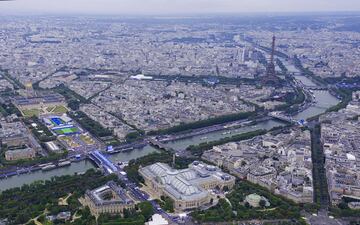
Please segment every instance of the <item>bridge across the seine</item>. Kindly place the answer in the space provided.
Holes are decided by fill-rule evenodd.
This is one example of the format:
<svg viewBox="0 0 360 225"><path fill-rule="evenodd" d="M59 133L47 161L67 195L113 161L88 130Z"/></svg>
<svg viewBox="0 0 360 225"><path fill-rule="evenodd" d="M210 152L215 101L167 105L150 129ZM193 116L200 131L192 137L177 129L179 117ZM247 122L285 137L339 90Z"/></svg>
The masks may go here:
<svg viewBox="0 0 360 225"><path fill-rule="evenodd" d="M174 152L174 148L173 150L172 148L167 146L161 142L156 140L152 138L151 138L149 139L148 140L149 144L153 145L154 146L169 152L172 153Z"/></svg>
<svg viewBox="0 0 360 225"><path fill-rule="evenodd" d="M118 168L105 156L100 152L97 150L90 152L88 156L99 168L103 168L105 172L106 173L111 174L118 171Z"/></svg>
<svg viewBox="0 0 360 225"><path fill-rule="evenodd" d="M328 88L324 86L306 86L305 85L306 89L311 90L320 90L318 91L324 90L324 91L328 90Z"/></svg>

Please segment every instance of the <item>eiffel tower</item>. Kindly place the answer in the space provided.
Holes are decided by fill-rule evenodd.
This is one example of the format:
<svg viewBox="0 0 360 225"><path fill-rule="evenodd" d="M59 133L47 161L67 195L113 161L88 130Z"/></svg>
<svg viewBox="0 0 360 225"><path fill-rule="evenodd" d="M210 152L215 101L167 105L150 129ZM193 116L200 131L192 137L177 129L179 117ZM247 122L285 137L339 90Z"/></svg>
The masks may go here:
<svg viewBox="0 0 360 225"><path fill-rule="evenodd" d="M273 36L272 41L272 46L271 51L270 60L268 63L266 70L266 75L262 77L262 84L265 85L275 85L275 86L279 85L279 79L276 75L274 60L275 48L275 42L276 38L277 37Z"/></svg>

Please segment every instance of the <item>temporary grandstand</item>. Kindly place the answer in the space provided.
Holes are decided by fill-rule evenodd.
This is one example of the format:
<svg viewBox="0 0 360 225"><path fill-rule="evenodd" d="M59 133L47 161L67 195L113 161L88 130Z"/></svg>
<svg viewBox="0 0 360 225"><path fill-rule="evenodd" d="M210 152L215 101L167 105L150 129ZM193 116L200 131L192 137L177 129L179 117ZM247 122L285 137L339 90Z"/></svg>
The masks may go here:
<svg viewBox="0 0 360 225"><path fill-rule="evenodd" d="M49 127L56 127L66 125L72 122L72 119L65 114L61 115L63 116L48 116L43 118L44 123Z"/></svg>
<svg viewBox="0 0 360 225"><path fill-rule="evenodd" d="M55 134L60 135L68 135L77 134L81 133L81 130L72 123L72 119L65 114L61 115L63 116L47 116L43 118L43 120L47 127L52 130Z"/></svg>
<svg viewBox="0 0 360 225"><path fill-rule="evenodd" d="M87 132L83 129L65 113L61 115L46 115L40 116L43 122L52 132L57 138L62 145L66 148L71 151L92 151L102 145Z"/></svg>
<svg viewBox="0 0 360 225"><path fill-rule="evenodd" d="M65 123L65 122L61 120L61 119L57 117L53 117L52 119L51 117L51 122L55 125L57 126L62 125L66 124Z"/></svg>

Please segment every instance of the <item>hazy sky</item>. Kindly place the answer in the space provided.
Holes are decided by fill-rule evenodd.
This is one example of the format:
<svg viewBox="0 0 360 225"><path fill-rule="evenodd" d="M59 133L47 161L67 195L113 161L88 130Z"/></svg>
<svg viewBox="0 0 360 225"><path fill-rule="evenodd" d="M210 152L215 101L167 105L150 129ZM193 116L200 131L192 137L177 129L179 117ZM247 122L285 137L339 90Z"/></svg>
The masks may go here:
<svg viewBox="0 0 360 225"><path fill-rule="evenodd" d="M360 11L360 0L26 0L4 1L0 1L0 14L15 13L70 13L101 14L164 14L207 13L236 12L295 12L312 11Z"/></svg>

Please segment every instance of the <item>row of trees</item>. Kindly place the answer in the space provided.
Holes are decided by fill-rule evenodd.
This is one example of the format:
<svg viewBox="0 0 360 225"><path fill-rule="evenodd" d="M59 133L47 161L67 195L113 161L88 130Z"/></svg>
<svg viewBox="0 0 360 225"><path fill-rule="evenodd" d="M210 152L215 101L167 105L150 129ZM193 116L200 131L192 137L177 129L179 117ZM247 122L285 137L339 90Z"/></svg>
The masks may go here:
<svg viewBox="0 0 360 225"><path fill-rule="evenodd" d="M236 220L248 220L259 219L280 220L284 219L295 220L298 224L302 224L300 212L302 208L297 205L296 204L281 197L274 195L264 188L246 181L242 181L237 183L233 191L226 196L228 198L229 202L223 199L219 199L219 204L205 211L196 211L192 213L193 218L201 223L204 222L228 222ZM271 205L271 209L257 208L252 208L244 202L246 195L256 193L267 198Z"/></svg>
<svg viewBox="0 0 360 225"><path fill-rule="evenodd" d="M334 106L329 108L326 112L330 112L339 111L341 109L346 107L352 99L352 94L353 90L351 89L334 89L334 90L341 98L341 102Z"/></svg>
<svg viewBox="0 0 360 225"><path fill-rule="evenodd" d="M77 122L84 128L88 131L93 135L99 138L103 137L112 136L112 132L108 129L104 128L99 122L93 120L89 117L83 112L81 111L77 111L73 112L69 112L69 116Z"/></svg>
<svg viewBox="0 0 360 225"><path fill-rule="evenodd" d="M90 212L89 208L87 207L84 208L78 207L76 212L75 212L78 219L71 221L55 220L51 222L47 220L44 214L40 216L37 220L43 224L62 224L69 225L73 224L78 225L95 225L99 224L104 225L143 225L154 213L152 205L148 202L141 202L135 206L135 209L124 209L123 215L102 214L96 219ZM76 204L73 204L73 202L70 202L69 205L74 206L80 205L76 199ZM35 225L33 221L27 224ZM68 202L71 201L69 198ZM55 212L49 212L52 213L57 213Z"/></svg>
<svg viewBox="0 0 360 225"><path fill-rule="evenodd" d="M81 111L77 111L73 112L69 112L68 115L73 119L78 122L81 126L91 133L94 136L104 141L106 145L110 145L115 146L119 145L121 142L113 135L113 131L107 128L105 128L98 122L90 118L88 115Z"/></svg>
<svg viewBox="0 0 360 225"><path fill-rule="evenodd" d="M119 215L115 215L105 214L100 215L97 221L98 224L107 225L143 225L152 216L154 212L151 203L147 202L142 202L137 205L136 205L135 209L129 210L124 209L124 214L123 216Z"/></svg>
<svg viewBox="0 0 360 225"><path fill-rule="evenodd" d="M161 199L157 199L157 201L162 209L170 213L173 213L174 211L174 201L169 197L165 196L161 196Z"/></svg>
<svg viewBox="0 0 360 225"><path fill-rule="evenodd" d="M10 75L8 70L2 69L0 66L1 75L12 84L14 85L14 89L16 90L21 89L25 89L25 87L18 79L13 77Z"/></svg>
<svg viewBox="0 0 360 225"><path fill-rule="evenodd" d="M349 208L347 203L344 201L340 203L339 202L338 207L331 207L330 209L330 213L334 216L339 218L340 217L354 217L359 219L360 211L359 209L353 209Z"/></svg>
<svg viewBox="0 0 360 225"><path fill-rule="evenodd" d="M9 150L8 149L6 145L2 145L1 147L0 154L0 163L5 167L18 166L22 166L24 167L39 164L47 163L49 162L58 160L66 157L68 153L69 152L65 151L61 153L51 153L47 156L46 157L40 156L33 159L22 159L14 161L7 161L5 158L5 151Z"/></svg>
<svg viewBox="0 0 360 225"><path fill-rule="evenodd" d="M302 64L301 60L295 55L293 59L294 65L297 69L298 69L306 76L308 76L312 78L312 80L316 81L318 83L323 84L327 84L323 79L318 76L315 75L309 68L305 68Z"/></svg>
<svg viewBox="0 0 360 225"><path fill-rule="evenodd" d="M252 138L256 136L265 134L268 131L264 130L260 129L261 130L252 131L245 133L238 134L230 137L226 137L219 140L208 142L201 143L198 145L192 145L188 147L187 148L188 152L189 150L193 155L197 156L201 156L204 151L209 150L213 147L215 146L224 144L229 142L233 142L240 141Z"/></svg>
<svg viewBox="0 0 360 225"><path fill-rule="evenodd" d="M21 116L22 116L21 112L17 109L15 105L11 103L7 104L4 103L0 105L0 111L3 116L7 116L10 115L15 114L20 117Z"/></svg>
<svg viewBox="0 0 360 225"><path fill-rule="evenodd" d="M130 143L131 142L133 142L141 139L142 138L142 134L140 132L136 131L128 133L125 137L125 140Z"/></svg>
<svg viewBox="0 0 360 225"><path fill-rule="evenodd" d="M184 131L201 128L213 125L225 123L249 118L249 117L254 116L257 114L253 112L243 112L239 113L221 116L204 120L198 121L191 123L181 124L167 129L155 131L151 131L147 134L152 135L156 135L169 134L178 133Z"/></svg>
<svg viewBox="0 0 360 225"><path fill-rule="evenodd" d="M341 83L349 85L351 88L351 86L355 86L360 83L360 77L350 77L342 76L340 77L329 77L324 79L326 82L333 85Z"/></svg>
<svg viewBox="0 0 360 225"><path fill-rule="evenodd" d="M305 96L301 88L297 88L295 92L294 93L290 93L285 96L285 104L280 105L275 107L275 110L278 111L283 111L286 113L291 114L297 112L299 108L299 105L303 103L305 100Z"/></svg>
<svg viewBox="0 0 360 225"><path fill-rule="evenodd" d="M286 76L288 72L288 70L281 60L277 58L276 59L276 63L279 67L281 70L282 75L285 75Z"/></svg>
<svg viewBox="0 0 360 225"><path fill-rule="evenodd" d="M102 173L92 169L87 171L84 175L79 175L55 177L51 178L51 180L43 181L37 181L29 185L25 184L20 188L14 188L3 191L0 195L0 218L4 218L8 219L10 224L24 224L30 219L42 214L46 208L50 213L57 213L61 211L70 211L73 213L78 210L79 205L78 198L84 194L87 189L93 189L106 183L107 181L116 179L116 176L103 176ZM72 193L72 195L68 202L71 203L67 206L58 206L58 198L66 196L70 193Z"/></svg>
<svg viewBox="0 0 360 225"><path fill-rule="evenodd" d="M33 134L37 137L40 142L45 142L52 141L56 140L56 136L38 119L38 117L34 116L33 117L24 119L24 123L30 128ZM35 127L31 126L34 122L37 126Z"/></svg>
<svg viewBox="0 0 360 225"><path fill-rule="evenodd" d="M60 84L60 85L52 89L55 91L60 94L64 96L67 102L69 107L73 110L78 110L80 106L81 103L88 103L89 101L85 98L67 87L66 85L62 84Z"/></svg>

